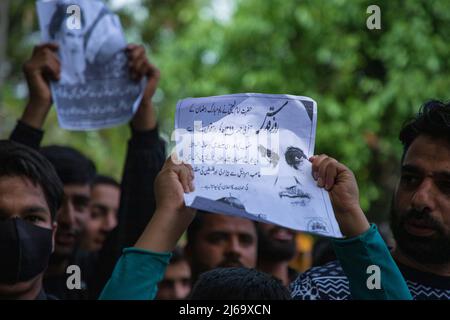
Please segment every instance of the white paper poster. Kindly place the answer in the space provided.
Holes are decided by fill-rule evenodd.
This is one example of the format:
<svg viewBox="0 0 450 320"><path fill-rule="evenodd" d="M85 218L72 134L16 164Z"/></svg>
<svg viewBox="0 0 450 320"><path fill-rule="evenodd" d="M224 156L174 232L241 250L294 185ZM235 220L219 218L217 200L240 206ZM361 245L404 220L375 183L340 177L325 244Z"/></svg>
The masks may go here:
<svg viewBox="0 0 450 320"><path fill-rule="evenodd" d="M316 102L309 97L247 93L200 98L190 98L179 101L177 105L175 121L178 158L183 161L192 165L195 173L195 192L185 195L186 205L209 212L240 216L259 221L276 224L300 231L304 231L332 237L343 237L336 222L327 190L317 187L311 173L311 164L308 160L314 153L317 113Z"/></svg>
<svg viewBox="0 0 450 320"><path fill-rule="evenodd" d="M55 0L47 1L41 0L36 3L41 33L41 42L53 42L59 45L58 55L61 63L61 79L51 83L52 95L56 108L60 127L71 130L91 130L114 126L128 121L136 111L142 97L145 79L135 82L130 79L128 68L128 59L124 50L127 45L118 16L114 14L99 0Z"/></svg>

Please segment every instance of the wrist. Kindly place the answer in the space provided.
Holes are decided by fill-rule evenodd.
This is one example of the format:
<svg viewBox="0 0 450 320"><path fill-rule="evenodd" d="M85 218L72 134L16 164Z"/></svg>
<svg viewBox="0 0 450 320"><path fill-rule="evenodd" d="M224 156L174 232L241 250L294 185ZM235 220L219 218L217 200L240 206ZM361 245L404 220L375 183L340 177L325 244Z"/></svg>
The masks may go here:
<svg viewBox="0 0 450 320"><path fill-rule="evenodd" d="M350 209L344 214L336 214L336 219L343 235L348 238L356 237L366 232L370 227L370 225L362 209L358 207L359 208L354 208Z"/></svg>
<svg viewBox="0 0 450 320"><path fill-rule="evenodd" d="M159 221L162 217L161 222L170 226L176 227L180 226L180 229L186 229L195 217L195 210L184 206L178 208L157 206L153 216Z"/></svg>
<svg viewBox="0 0 450 320"><path fill-rule="evenodd" d="M155 129L157 125L157 121L154 109L151 101L145 101L143 100L140 105L131 122L133 129L140 131L144 131L151 130Z"/></svg>

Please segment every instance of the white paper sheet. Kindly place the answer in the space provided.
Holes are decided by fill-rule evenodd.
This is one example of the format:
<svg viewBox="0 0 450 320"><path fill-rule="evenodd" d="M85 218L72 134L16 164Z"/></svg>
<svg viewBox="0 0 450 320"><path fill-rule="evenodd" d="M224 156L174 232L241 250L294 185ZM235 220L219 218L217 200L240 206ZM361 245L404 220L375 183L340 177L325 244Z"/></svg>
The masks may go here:
<svg viewBox="0 0 450 320"><path fill-rule="evenodd" d="M317 113L316 102L309 97L247 93L200 98L190 98L178 101L175 119L177 150L178 158L193 166L195 174L194 184L196 189L193 193L185 194L186 205L209 212L240 216L259 221L276 224L293 229L333 237L343 237L335 219L328 192L323 189L318 188L311 174L311 164L308 160L314 153Z"/></svg>
<svg viewBox="0 0 450 320"><path fill-rule="evenodd" d="M130 79L128 68L128 59L124 50L127 45L118 16L114 14L99 0L52 0L48 1L40 0L36 4L41 32L41 42L53 42L59 45L58 55L61 62L61 79L57 82L51 82L52 95L56 108L59 121L61 127L70 130L91 130L115 126L128 121L136 111L142 97L145 79L135 82ZM80 9L77 13L68 7L76 5ZM74 22L79 21L78 27Z"/></svg>

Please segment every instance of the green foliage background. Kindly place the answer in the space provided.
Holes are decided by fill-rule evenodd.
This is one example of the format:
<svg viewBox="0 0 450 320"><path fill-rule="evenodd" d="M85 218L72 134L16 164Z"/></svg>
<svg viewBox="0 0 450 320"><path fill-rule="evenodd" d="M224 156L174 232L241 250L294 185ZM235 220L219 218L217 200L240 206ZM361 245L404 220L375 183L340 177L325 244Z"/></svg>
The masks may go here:
<svg viewBox="0 0 450 320"><path fill-rule="evenodd" d="M161 83L154 99L163 136L170 140L176 101L182 98L244 92L285 93L310 96L318 102L318 123L316 145L316 153L327 153L349 166L358 178L363 208L373 220L380 221L386 217L393 189L397 180L401 147L397 140L398 133L403 123L416 112L423 102L432 98L445 100L449 98L450 16L450 2L445 0L385 1L345 0L222 0L168 0L164 1L136 0L127 3L118 10L129 41L145 44L150 58L161 70ZM32 46L40 41L33 1L9 0L7 42L0 44L6 47L6 61L1 61L8 70L0 91L0 138L6 138L20 115L26 100L26 88L21 71L21 65L31 53ZM46 123L45 144L60 143L75 146L93 158L101 172L120 177L129 132L127 126L94 132L76 133L59 129L54 110ZM368 30L366 26L367 6L377 4L381 9L381 30ZM223 3L233 14L224 15Z"/></svg>

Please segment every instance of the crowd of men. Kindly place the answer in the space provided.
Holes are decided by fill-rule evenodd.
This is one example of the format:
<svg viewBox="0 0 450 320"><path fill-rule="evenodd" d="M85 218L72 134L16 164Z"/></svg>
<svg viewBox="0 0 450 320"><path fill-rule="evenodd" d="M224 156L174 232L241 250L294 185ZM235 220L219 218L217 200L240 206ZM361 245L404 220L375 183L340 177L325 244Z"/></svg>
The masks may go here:
<svg viewBox="0 0 450 320"><path fill-rule="evenodd" d="M138 81L145 76L147 83L141 104L130 123L131 137L128 142L126 159L120 184L113 178L98 174L96 165L80 151L67 146L41 146L44 122L52 104L52 99L49 81L59 79L61 68L57 54L58 46L51 44L43 44L35 48L31 57L23 67L29 90L29 98L24 111L9 139L0 141L0 291L1 299L96 299L108 280L123 249L134 245L152 216L158 200L154 188L154 182L167 157L164 141L159 137L157 120L151 100L159 81L159 71L148 60L143 46L129 45L127 50L131 75ZM404 148L401 164L401 176L392 199L390 224L396 242L391 252L405 280L414 299L450 299L450 104L438 101L431 101L424 104L415 118L402 128L399 136ZM293 299L351 299L348 281L340 265L327 250L321 265L304 272L291 268L290 263L296 256L296 233L289 229L236 217L199 211L187 231L185 245L176 249L163 279L159 284L157 299L184 299L189 296L192 286L200 279L199 286L209 283L206 279L253 279L262 283L275 281L283 286ZM67 286L68 266L79 266L81 273L81 289L72 289Z"/></svg>

